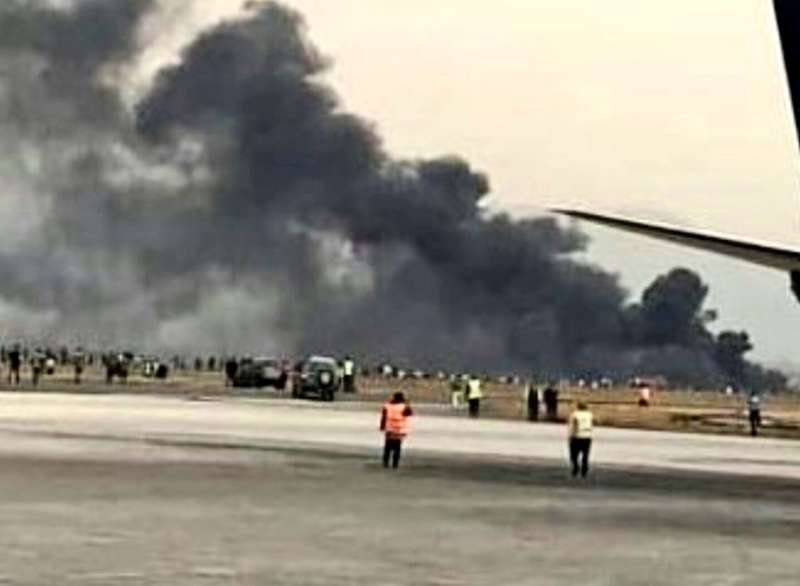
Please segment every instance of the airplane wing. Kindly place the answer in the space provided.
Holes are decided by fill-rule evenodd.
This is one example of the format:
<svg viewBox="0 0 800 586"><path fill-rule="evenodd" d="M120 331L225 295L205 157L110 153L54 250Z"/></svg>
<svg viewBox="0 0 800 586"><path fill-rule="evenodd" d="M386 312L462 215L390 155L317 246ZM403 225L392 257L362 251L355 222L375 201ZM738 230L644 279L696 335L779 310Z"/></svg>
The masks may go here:
<svg viewBox="0 0 800 586"><path fill-rule="evenodd" d="M800 118L800 79L800 3L796 0L774 0L774 6L787 78L789 91L791 98L797 132L800 136L800 126L796 126Z"/></svg>
<svg viewBox="0 0 800 586"><path fill-rule="evenodd" d="M554 209L553 212L582 220L670 242L735 258L755 264L785 271L800 271L800 251L768 244L744 241L738 239L692 231L661 224L646 222L608 215L569 209Z"/></svg>
<svg viewBox="0 0 800 586"><path fill-rule="evenodd" d="M800 300L800 251L774 245L744 241L737 238L708 234L655 223L577 210L561 209L552 211L579 219L698 249L712 252L767 267L788 271L791 275L795 292ZM788 83L788 87L794 115L795 128L800 139L800 127L797 123L800 119L800 0L773 0L774 9Z"/></svg>

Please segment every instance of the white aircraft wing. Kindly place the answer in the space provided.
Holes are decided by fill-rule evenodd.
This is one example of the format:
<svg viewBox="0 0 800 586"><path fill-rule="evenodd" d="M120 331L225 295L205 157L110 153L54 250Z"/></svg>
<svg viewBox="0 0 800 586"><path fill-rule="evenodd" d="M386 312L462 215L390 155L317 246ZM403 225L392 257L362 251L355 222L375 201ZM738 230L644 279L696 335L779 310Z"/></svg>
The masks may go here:
<svg viewBox="0 0 800 586"><path fill-rule="evenodd" d="M574 209L556 209L555 212L583 220L702 250L708 251L760 265L789 272L792 278L793 288L800 300L800 251L777 245L745 241L737 238L699 232L636 219L625 218ZM780 38L790 97L793 109L796 130L800 138L800 126L796 125L800 117L800 0L773 0L778 32Z"/></svg>
<svg viewBox="0 0 800 586"><path fill-rule="evenodd" d="M661 224L584 211L569 209L554 209L553 212L586 221L678 244L719 254L763 266L786 271L800 271L800 251L776 245L745 241L736 238L693 231Z"/></svg>

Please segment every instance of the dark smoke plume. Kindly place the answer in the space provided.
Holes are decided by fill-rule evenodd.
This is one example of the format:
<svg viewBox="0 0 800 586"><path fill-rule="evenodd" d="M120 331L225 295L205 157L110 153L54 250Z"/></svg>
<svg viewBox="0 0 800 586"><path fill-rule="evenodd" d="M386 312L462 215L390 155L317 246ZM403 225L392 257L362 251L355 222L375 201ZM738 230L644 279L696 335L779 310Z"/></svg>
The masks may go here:
<svg viewBox="0 0 800 586"><path fill-rule="evenodd" d="M584 236L549 219L517 221L488 212L481 206L490 189L488 177L457 156L407 162L389 156L370 124L347 112L323 77L330 61L310 43L300 14L273 2L251 7L247 15L204 32L185 49L178 64L161 71L132 113L122 102L117 73L138 54L137 33L151 0L77 0L59 9L46 2L14 0L0 6L0 108L4 215L11 228L0 240L0 307L11 335L76 337L94 343L133 344L149 348L236 352L349 352L370 359L388 358L452 368L519 369L549 373L667 371L690 382L724 377L714 340L699 317L706 289L681 273L656 282L639 305L629 306L615 276L569 258L586 245Z"/></svg>

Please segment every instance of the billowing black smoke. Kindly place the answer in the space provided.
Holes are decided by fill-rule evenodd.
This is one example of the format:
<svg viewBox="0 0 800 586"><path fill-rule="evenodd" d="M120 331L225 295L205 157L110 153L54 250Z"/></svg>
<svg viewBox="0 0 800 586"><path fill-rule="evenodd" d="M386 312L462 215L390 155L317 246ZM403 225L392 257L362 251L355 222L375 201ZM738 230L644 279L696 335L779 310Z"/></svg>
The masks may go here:
<svg viewBox="0 0 800 586"><path fill-rule="evenodd" d="M490 188L488 178L457 156L412 162L392 159L369 123L347 112L322 77L329 62L309 41L300 15L271 1L201 35L185 50L179 64L160 72L148 94L130 111L120 97L119 73L137 55L137 30L152 0L76 0L57 9L44 1L11 0L0 5L0 100L3 191L11 229L0 241L0 299L12 325L9 334L71 336L94 342L199 350L286 352L326 351L452 367L536 370L551 373L664 371L686 380L712 380L723 375L714 340L701 318L705 287L682 272L655 283L638 306L629 306L614 276L569 259L586 244L583 235L547 219L519 221L486 212L481 205Z"/></svg>

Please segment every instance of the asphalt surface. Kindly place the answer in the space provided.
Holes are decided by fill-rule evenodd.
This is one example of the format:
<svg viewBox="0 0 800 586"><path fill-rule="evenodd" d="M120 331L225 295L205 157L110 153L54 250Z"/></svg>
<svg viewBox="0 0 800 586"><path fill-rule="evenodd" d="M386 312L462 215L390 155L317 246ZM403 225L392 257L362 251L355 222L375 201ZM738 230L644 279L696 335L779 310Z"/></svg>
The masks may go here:
<svg viewBox="0 0 800 586"><path fill-rule="evenodd" d="M650 584L798 584L800 564L796 551L800 538L800 442L600 429L595 440L595 467L588 481L575 481L565 472L563 427L441 417L423 410L416 419L401 471L385 471L378 463L377 413L352 404L335 406L275 400L188 401L175 398L2 393L0 407L0 584L434 584Z"/></svg>

